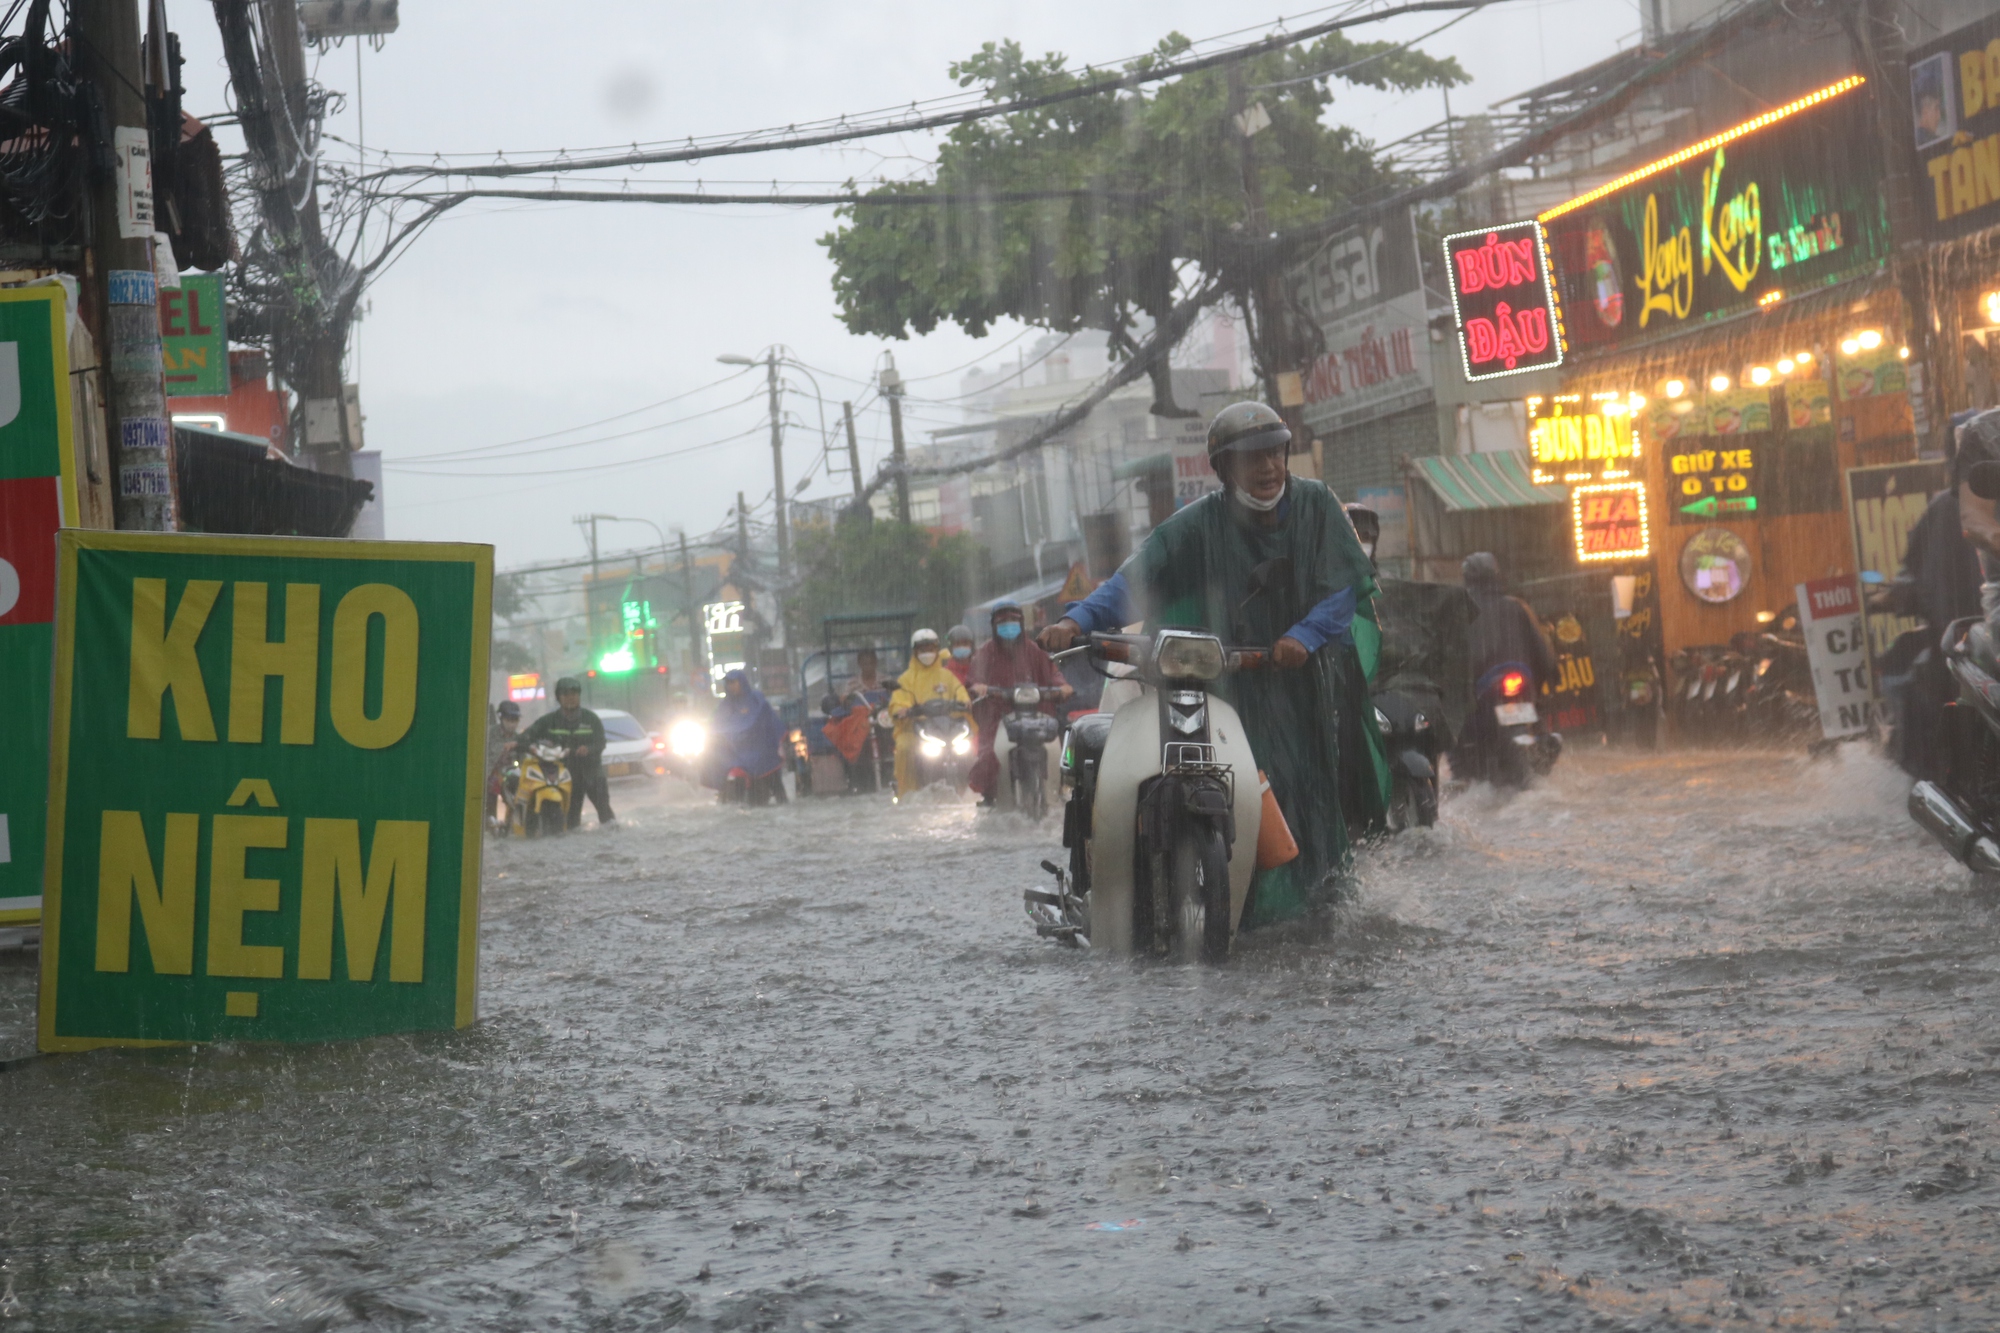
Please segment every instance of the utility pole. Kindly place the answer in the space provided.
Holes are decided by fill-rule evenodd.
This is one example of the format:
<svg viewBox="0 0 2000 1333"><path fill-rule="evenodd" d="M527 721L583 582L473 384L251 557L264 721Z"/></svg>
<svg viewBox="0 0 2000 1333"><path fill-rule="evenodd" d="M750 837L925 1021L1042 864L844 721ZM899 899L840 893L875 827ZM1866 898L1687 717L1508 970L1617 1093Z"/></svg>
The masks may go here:
<svg viewBox="0 0 2000 1333"><path fill-rule="evenodd" d="M588 541L590 553L590 577L585 589L587 634L586 667L594 665L599 643L597 627L596 602L596 590L600 569L599 558L598 525L600 515L592 514L574 519L579 527L588 524Z"/></svg>
<svg viewBox="0 0 2000 1333"><path fill-rule="evenodd" d="M737 559L747 572L749 564L749 540L747 528L747 506L743 492L739 491L736 512L738 535ZM738 572L732 564L732 575Z"/></svg>
<svg viewBox="0 0 2000 1333"><path fill-rule="evenodd" d="M774 498L778 585L782 587L788 568L789 546L785 481L782 450L783 442L780 390L778 374L779 356L775 347L769 352L766 360L774 476Z"/></svg>
<svg viewBox="0 0 2000 1333"><path fill-rule="evenodd" d="M680 565L690 644L691 679L706 679L706 669L702 647L702 628L699 609L696 605L687 538L684 530L679 533Z"/></svg>
<svg viewBox="0 0 2000 1333"><path fill-rule="evenodd" d="M895 368L892 355L886 355L888 363L880 374L881 392L888 402L892 434L892 457L895 474L897 520L906 524L910 522L911 508L901 405L900 401L904 390L904 382Z"/></svg>
<svg viewBox="0 0 2000 1333"><path fill-rule="evenodd" d="M851 402L843 402L842 407L854 491L858 501L864 490L856 430Z"/></svg>
<svg viewBox="0 0 2000 1333"><path fill-rule="evenodd" d="M116 481L115 520L119 529L170 531L177 527L172 430L166 409L152 244L154 229L149 121L142 88L140 23L136 0L84 0L73 11L74 54L103 114L102 125L112 141L98 145L90 181L90 258L85 279L101 358L108 371L107 433Z"/></svg>
<svg viewBox="0 0 2000 1333"><path fill-rule="evenodd" d="M1896 0L1860 0L1846 15L1856 61L1868 79L1874 107L1882 174L1881 187L1890 226L1894 272L1907 314L1912 371L1921 370L1920 414L1916 424L1920 450L1935 455L1949 452L1949 416L1951 404L1965 401L1956 301L1935 302L1929 277L1929 250L1908 172L1913 131L1904 35L1898 20Z"/></svg>
<svg viewBox="0 0 2000 1333"><path fill-rule="evenodd" d="M1269 227L1253 143L1256 134L1271 123L1259 104L1254 108L1248 104L1241 65L1231 65L1228 76L1229 115L1238 136L1241 180L1246 202L1245 228L1253 269L1248 278L1249 309L1254 357L1269 405L1284 419L1292 434L1292 449L1309 449L1310 438L1299 407L1285 405L1279 376L1286 371L1299 371L1277 264L1269 257Z"/></svg>

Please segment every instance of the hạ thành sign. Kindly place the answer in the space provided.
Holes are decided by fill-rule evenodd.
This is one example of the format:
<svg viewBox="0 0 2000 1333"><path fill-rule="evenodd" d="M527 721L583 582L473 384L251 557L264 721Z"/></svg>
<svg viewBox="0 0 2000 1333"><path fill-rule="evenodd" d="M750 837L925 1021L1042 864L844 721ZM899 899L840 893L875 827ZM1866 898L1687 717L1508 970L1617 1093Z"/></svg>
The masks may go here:
<svg viewBox="0 0 2000 1333"><path fill-rule="evenodd" d="M68 531L60 539L39 1035L42 1050L206 1040L320 1040L466 1025L474 1016L492 558L489 546Z"/></svg>
<svg viewBox="0 0 2000 1333"><path fill-rule="evenodd" d="M0 673L8 687L0 693L0 733L10 738L8 761L0 766L0 925L33 923L41 914L43 815L47 799L51 643L55 613L56 532L77 513L64 299L60 287L0 289Z"/></svg>

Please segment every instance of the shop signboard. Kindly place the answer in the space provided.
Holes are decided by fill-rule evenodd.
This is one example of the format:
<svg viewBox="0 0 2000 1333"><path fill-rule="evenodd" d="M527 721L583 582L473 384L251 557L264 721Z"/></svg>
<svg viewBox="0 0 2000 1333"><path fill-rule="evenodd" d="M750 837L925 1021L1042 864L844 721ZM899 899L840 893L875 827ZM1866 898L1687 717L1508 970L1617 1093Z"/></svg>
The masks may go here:
<svg viewBox="0 0 2000 1333"><path fill-rule="evenodd" d="M1824 736L1831 741L1867 733L1876 715L1863 623L1862 604L1854 579L1848 575L1797 584L1795 594Z"/></svg>
<svg viewBox="0 0 2000 1333"><path fill-rule="evenodd" d="M224 396L231 392L222 276L218 274L183 274L179 288L159 288L158 303L165 385L168 396Z"/></svg>
<svg viewBox="0 0 2000 1333"><path fill-rule="evenodd" d="M0 733L11 739L6 762L0 765L0 926L31 923L40 917L44 812L48 793L48 718L55 596L56 532L77 514L64 297L60 287L0 289L0 669L8 688L0 696Z"/></svg>
<svg viewBox="0 0 2000 1333"><path fill-rule="evenodd" d="M1641 449L1637 420L1644 398L1598 391L1586 397L1578 392L1550 397L1532 396L1526 400L1530 423L1528 439L1533 482L1542 486L1627 478Z"/></svg>
<svg viewBox="0 0 2000 1333"><path fill-rule="evenodd" d="M1286 278L1294 308L1309 312L1321 335L1324 351L1311 362L1300 380L1306 422L1316 430L1328 430L1402 410L1427 400L1432 390L1426 303L1422 288L1412 215L1408 211L1339 233L1319 248L1308 262L1288 271Z"/></svg>
<svg viewBox="0 0 2000 1333"><path fill-rule="evenodd" d="M1570 734L1599 729L1602 724L1594 662L1584 629L1574 613L1565 613L1548 627L1554 652L1555 672L1553 678L1541 685L1542 707L1552 729L1565 734Z"/></svg>
<svg viewBox="0 0 2000 1333"><path fill-rule="evenodd" d="M1892 583L1904 573L1909 535L1935 495L1947 485L1943 462L1937 460L1848 469L1845 478L1856 565L1865 586L1880 586ZM1885 611L1870 611L1866 613L1868 650L1872 661L1881 657L1901 634L1920 627L1922 620Z"/></svg>
<svg viewBox="0 0 2000 1333"><path fill-rule="evenodd" d="M1570 347L1617 347L1661 338L1875 270L1888 254L1887 215L1869 100L1861 76L1851 76L1652 162L1539 215L1547 231Z"/></svg>
<svg viewBox="0 0 2000 1333"><path fill-rule="evenodd" d="M1454 312L1454 323L1467 381L1476 381L1561 366L1565 352L1565 330L1556 285L1551 276L1547 241L1540 222L1528 220L1446 236L1444 245Z"/></svg>
<svg viewBox="0 0 2000 1333"><path fill-rule="evenodd" d="M1933 238L1960 237L2000 222L2000 14L1994 14L1911 50L1908 67L1914 136L1912 177L1918 196L1918 210Z"/></svg>
<svg viewBox="0 0 2000 1333"><path fill-rule="evenodd" d="M1172 444L1174 508L1179 509L1211 492L1223 489L1209 459L1206 444L1206 425L1199 417L1184 420Z"/></svg>
<svg viewBox="0 0 2000 1333"><path fill-rule="evenodd" d="M1645 482L1636 479L1616 482L1578 485L1571 494L1572 524L1577 557L1580 563L1641 559L1650 555L1650 545Z"/></svg>
<svg viewBox="0 0 2000 1333"><path fill-rule="evenodd" d="M42 1050L214 1040L311 1041L463 1026L474 1019L492 560L491 547L68 530L60 537L39 1034Z"/></svg>

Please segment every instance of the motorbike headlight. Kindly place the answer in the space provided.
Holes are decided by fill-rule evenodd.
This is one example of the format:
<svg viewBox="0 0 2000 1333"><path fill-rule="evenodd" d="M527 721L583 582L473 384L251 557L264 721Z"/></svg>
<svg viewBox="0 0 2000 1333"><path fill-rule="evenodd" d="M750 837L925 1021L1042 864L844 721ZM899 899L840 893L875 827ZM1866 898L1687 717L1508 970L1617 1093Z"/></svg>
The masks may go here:
<svg viewBox="0 0 2000 1333"><path fill-rule="evenodd" d="M1161 633L1155 652L1155 667L1159 675L1167 679L1211 681L1218 678L1224 670L1225 658L1220 641L1215 636L1179 633Z"/></svg>
<svg viewBox="0 0 2000 1333"><path fill-rule="evenodd" d="M936 758L942 755L946 745L941 739L927 736L920 741L919 748L922 755L926 758Z"/></svg>
<svg viewBox="0 0 2000 1333"><path fill-rule="evenodd" d="M960 735L951 742L952 752L956 755L963 756L970 753L972 747L969 736Z"/></svg>
<svg viewBox="0 0 2000 1333"><path fill-rule="evenodd" d="M676 756L683 758L696 758L705 751L707 739L706 727L692 719L681 719L670 728L668 746Z"/></svg>
<svg viewBox="0 0 2000 1333"><path fill-rule="evenodd" d="M1039 705L1041 698L1041 692L1037 686L1029 684L1015 686L1012 693L1012 701L1015 705L1024 706L1030 706Z"/></svg>
<svg viewBox="0 0 2000 1333"><path fill-rule="evenodd" d="M1375 720L1379 733L1386 735L1392 732L1392 723L1379 708L1374 711Z"/></svg>

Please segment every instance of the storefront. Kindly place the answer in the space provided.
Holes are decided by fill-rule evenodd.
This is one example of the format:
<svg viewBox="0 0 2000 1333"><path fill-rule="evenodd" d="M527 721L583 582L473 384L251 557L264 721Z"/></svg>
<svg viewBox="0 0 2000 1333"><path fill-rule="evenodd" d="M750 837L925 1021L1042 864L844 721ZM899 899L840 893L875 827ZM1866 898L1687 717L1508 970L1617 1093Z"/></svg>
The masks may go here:
<svg viewBox="0 0 2000 1333"><path fill-rule="evenodd" d="M1667 156L1541 214L1562 313L1566 352L1560 393L1529 401L1535 482L1569 487L1569 523L1577 565L1633 579L1624 591L1637 599L1622 627L1633 657L1649 657L1675 683L1676 666L1704 647L1720 649L1783 614L1799 582L1856 570L1843 483L1849 468L1909 460L1916 454L1903 308L1887 276L1888 232L1868 90L1851 77Z"/></svg>

